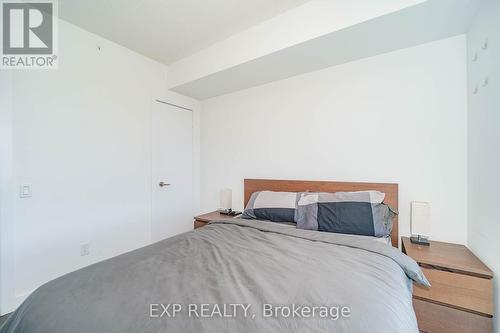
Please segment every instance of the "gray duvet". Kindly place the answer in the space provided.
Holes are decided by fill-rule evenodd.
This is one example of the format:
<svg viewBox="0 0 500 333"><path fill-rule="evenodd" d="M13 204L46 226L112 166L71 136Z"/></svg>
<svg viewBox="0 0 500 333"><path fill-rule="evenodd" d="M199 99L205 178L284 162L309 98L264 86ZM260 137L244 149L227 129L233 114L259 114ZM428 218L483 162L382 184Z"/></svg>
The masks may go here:
<svg viewBox="0 0 500 333"><path fill-rule="evenodd" d="M417 264L395 248L370 240L336 234L297 229L293 226L268 222L232 219L213 223L203 227L93 265L58 278L38 288L11 316L1 329L0 333L48 333L237 332L418 332L411 296L412 280L422 284L428 284Z"/></svg>

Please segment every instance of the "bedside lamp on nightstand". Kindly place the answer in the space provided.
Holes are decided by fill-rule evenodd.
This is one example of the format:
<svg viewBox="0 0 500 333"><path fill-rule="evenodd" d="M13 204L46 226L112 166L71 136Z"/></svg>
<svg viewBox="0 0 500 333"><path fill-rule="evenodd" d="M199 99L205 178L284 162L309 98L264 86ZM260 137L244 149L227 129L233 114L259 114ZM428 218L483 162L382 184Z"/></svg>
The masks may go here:
<svg viewBox="0 0 500 333"><path fill-rule="evenodd" d="M240 215L241 213L242 212L232 210L232 190L227 188L223 189L221 189L220 194L220 207L218 211L219 214L225 215L230 217L234 217Z"/></svg>
<svg viewBox="0 0 500 333"><path fill-rule="evenodd" d="M226 214L231 213L232 209L232 190L228 188L224 188L220 190L220 205L219 212L223 214Z"/></svg>
<svg viewBox="0 0 500 333"><path fill-rule="evenodd" d="M412 237L410 238L411 242L415 244L429 246L430 244L429 240L430 230L430 204L427 202L419 202L415 201L411 203L411 233Z"/></svg>

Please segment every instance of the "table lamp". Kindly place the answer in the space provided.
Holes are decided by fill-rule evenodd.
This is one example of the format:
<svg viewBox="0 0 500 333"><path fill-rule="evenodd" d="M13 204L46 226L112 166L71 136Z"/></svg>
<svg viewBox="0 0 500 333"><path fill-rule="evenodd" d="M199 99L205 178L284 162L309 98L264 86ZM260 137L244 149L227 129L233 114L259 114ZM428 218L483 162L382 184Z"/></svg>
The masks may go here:
<svg viewBox="0 0 500 333"><path fill-rule="evenodd" d="M220 207L219 211L226 214L231 212L232 210L232 190L228 188L224 188L220 190Z"/></svg>
<svg viewBox="0 0 500 333"><path fill-rule="evenodd" d="M428 246L430 245L429 239L430 233L430 204L427 202L422 202L413 201L411 204L411 242L416 244Z"/></svg>

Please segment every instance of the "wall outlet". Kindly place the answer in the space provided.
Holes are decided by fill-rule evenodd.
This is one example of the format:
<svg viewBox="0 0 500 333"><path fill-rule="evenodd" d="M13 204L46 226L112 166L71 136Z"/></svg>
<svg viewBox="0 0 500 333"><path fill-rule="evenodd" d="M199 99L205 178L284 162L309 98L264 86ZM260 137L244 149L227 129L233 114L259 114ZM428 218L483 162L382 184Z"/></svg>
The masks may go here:
<svg viewBox="0 0 500 333"><path fill-rule="evenodd" d="M90 244L86 243L85 244L81 244L80 247L80 256L86 256L90 254Z"/></svg>
<svg viewBox="0 0 500 333"><path fill-rule="evenodd" d="M20 184L19 194L20 198L27 198L32 197L32 184L30 183L24 183Z"/></svg>

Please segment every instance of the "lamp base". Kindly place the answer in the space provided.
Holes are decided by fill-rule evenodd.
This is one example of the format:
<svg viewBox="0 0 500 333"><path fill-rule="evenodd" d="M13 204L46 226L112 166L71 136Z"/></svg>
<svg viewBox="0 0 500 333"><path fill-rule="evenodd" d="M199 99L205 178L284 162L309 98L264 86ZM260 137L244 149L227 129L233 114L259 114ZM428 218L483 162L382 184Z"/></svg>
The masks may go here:
<svg viewBox="0 0 500 333"><path fill-rule="evenodd" d="M426 246L430 246L430 242L428 238L425 238L421 236L416 236L418 237L412 236L410 239L411 243Z"/></svg>
<svg viewBox="0 0 500 333"><path fill-rule="evenodd" d="M220 212L221 215L226 215L232 217L238 216L238 215L242 214L242 213L238 211L234 211L232 210L228 212Z"/></svg>

